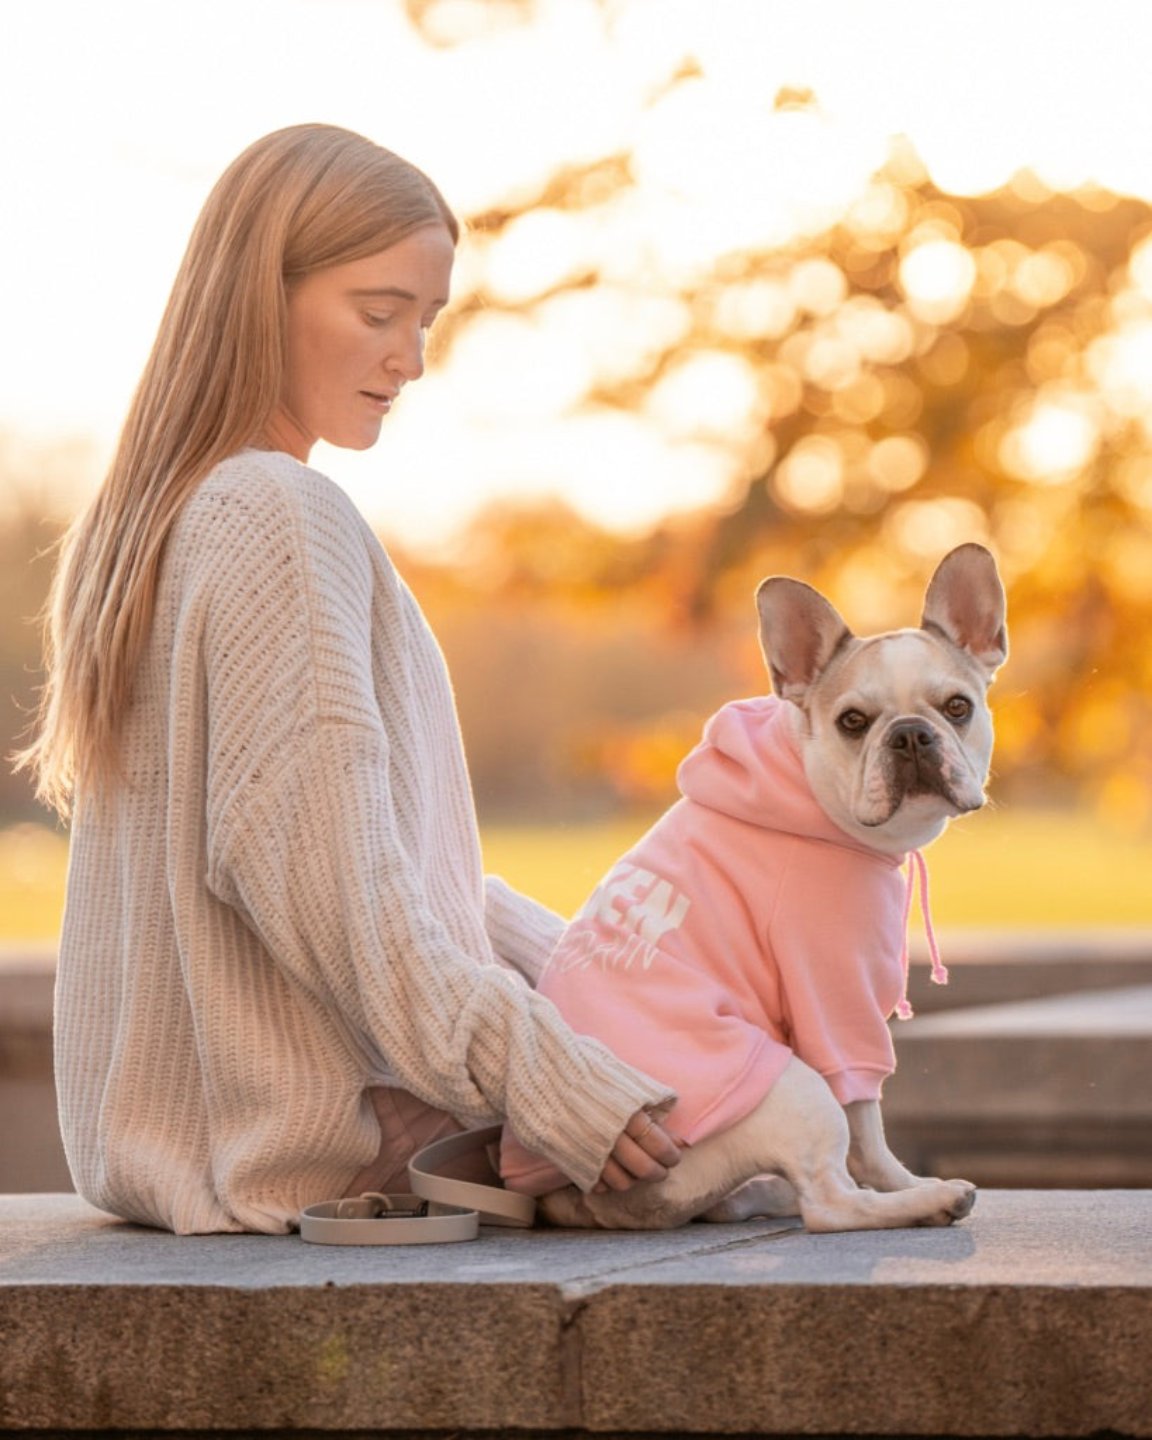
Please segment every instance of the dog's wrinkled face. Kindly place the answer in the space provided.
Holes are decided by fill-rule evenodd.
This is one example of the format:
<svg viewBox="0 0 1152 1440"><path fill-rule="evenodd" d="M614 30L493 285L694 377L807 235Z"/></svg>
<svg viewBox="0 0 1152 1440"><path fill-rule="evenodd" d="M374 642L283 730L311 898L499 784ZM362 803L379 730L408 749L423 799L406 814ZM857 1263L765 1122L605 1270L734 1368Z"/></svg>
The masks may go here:
<svg viewBox="0 0 1152 1440"><path fill-rule="evenodd" d="M866 640L851 640L811 686L805 707L810 729L804 749L806 769L818 800L843 829L846 819L872 832L884 827L903 849L923 844L937 835L949 818L981 807L992 747L992 726L984 695L987 681L947 643L926 631L906 631Z"/></svg>
<svg viewBox="0 0 1152 1440"><path fill-rule="evenodd" d="M762 645L777 694L797 706L797 726L806 772L819 804L841 829L877 849L896 854L926 844L941 832L949 819L982 806L992 747L992 726L985 692L1007 652L1004 592L991 555L979 545L963 545L944 558L928 588L921 627L861 639L852 634L832 606L808 585L778 576L765 581L758 592Z"/></svg>

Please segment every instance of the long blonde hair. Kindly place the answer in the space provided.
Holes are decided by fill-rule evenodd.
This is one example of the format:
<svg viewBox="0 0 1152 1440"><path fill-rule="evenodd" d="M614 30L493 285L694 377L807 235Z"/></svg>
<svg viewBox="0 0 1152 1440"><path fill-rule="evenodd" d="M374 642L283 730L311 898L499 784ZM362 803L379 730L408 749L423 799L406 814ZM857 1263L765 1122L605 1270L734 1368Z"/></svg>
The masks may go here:
<svg viewBox="0 0 1152 1440"><path fill-rule="evenodd" d="M37 797L66 817L78 785L98 790L119 778L118 732L149 633L165 541L185 500L216 463L258 438L282 395L287 285L310 272L375 254L420 228L441 223L457 241L458 223L438 190L422 171L363 137L336 127L312 124L289 127L262 138L241 154L217 181L198 218L106 478L91 504L65 535L49 599L45 641L47 671L33 744L13 757L17 767L34 773Z"/></svg>

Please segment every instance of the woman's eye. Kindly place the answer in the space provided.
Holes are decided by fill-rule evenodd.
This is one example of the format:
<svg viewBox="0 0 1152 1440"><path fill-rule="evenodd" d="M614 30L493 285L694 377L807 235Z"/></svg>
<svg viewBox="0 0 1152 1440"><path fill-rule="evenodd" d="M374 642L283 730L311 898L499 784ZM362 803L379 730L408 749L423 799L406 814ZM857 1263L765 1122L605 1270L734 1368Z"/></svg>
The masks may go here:
<svg viewBox="0 0 1152 1440"><path fill-rule="evenodd" d="M955 723L961 723L968 720L973 712L973 704L966 696L956 695L947 701L943 708L943 712L947 718Z"/></svg>
<svg viewBox="0 0 1152 1440"><path fill-rule="evenodd" d="M391 314L379 314L365 311L364 316L365 322L372 326L381 326L385 325L393 318Z"/></svg>
<svg viewBox="0 0 1152 1440"><path fill-rule="evenodd" d="M870 726L871 722L867 715L856 709L848 709L840 714L837 718L836 723L841 732L847 736L854 737L863 735Z"/></svg>

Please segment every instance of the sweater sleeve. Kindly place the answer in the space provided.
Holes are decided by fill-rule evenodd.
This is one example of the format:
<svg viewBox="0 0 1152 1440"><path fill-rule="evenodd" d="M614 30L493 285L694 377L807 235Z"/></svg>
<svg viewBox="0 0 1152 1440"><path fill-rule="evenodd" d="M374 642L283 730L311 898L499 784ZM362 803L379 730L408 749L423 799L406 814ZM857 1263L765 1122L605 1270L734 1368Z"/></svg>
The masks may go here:
<svg viewBox="0 0 1152 1440"><path fill-rule="evenodd" d="M288 762L253 785L208 878L216 894L241 912L291 979L325 1002L356 1044L361 1036L374 1046L404 1086L428 1103L477 1122L508 1118L519 1135L586 1190L594 1184L619 1133L635 1110L668 1104L672 1092L619 1061L601 1043L572 1034L553 1005L500 966L483 966L457 950L425 903L421 885L398 837L388 790L386 742L382 734L360 726L328 722L301 739Z"/></svg>
<svg viewBox="0 0 1152 1440"><path fill-rule="evenodd" d="M485 927L497 961L521 974L535 989L542 972L566 928L564 920L553 911L513 889L500 877L490 875L485 878Z"/></svg>

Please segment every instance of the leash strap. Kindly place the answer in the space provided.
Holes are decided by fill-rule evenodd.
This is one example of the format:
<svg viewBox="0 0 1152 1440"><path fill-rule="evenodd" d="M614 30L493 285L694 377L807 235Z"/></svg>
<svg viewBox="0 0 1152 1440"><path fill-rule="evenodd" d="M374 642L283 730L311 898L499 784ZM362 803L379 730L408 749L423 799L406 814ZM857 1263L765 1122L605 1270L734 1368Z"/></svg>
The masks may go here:
<svg viewBox="0 0 1152 1440"><path fill-rule="evenodd" d="M301 1213L299 1224L301 1238L312 1243L346 1246L408 1245L465 1241L477 1239L479 1219L477 1211L449 1205L433 1204L416 1195L367 1192L359 1197L321 1203L305 1208Z"/></svg>
<svg viewBox="0 0 1152 1440"><path fill-rule="evenodd" d="M502 1126L497 1125L446 1136L422 1148L409 1162L409 1179L413 1191L427 1201L475 1209L479 1212L482 1223L513 1228L531 1228L535 1217L534 1198L506 1190L499 1185L496 1171L489 1154L489 1147L499 1144Z"/></svg>
<svg viewBox="0 0 1152 1440"><path fill-rule="evenodd" d="M535 1200L500 1187L491 1149L499 1143L502 1127L498 1125L447 1136L419 1150L408 1164L412 1194L384 1194L377 1192L312 1205L301 1212L299 1227L301 1238L311 1243L338 1245L401 1245L457 1242L477 1239L480 1223L516 1228L530 1228L534 1221Z"/></svg>

